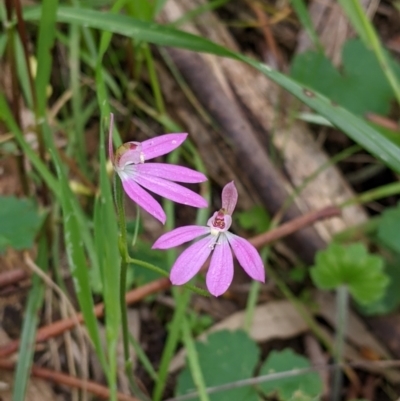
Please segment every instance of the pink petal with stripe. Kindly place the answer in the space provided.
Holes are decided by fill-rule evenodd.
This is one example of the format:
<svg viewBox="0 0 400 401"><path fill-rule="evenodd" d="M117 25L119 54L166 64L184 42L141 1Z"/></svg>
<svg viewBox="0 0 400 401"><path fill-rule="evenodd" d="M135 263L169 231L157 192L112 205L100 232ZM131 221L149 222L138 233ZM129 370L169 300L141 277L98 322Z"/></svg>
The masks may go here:
<svg viewBox="0 0 400 401"><path fill-rule="evenodd" d="M196 193L182 186L171 181L166 180L158 177L152 176L146 176L138 173L135 177L135 181L142 186L147 189L161 196L171 200L178 203L195 207L202 208L207 207L207 201L202 197Z"/></svg>
<svg viewBox="0 0 400 401"><path fill-rule="evenodd" d="M238 261L241 266L251 278L258 281L265 282L265 271L263 263L261 258L258 252L255 247L246 240L240 237L229 232L224 233L228 239L232 249Z"/></svg>
<svg viewBox="0 0 400 401"><path fill-rule="evenodd" d="M167 134L152 138L142 142L142 151L145 157L145 160L149 160L156 157L169 153L181 145L187 137L189 135L186 133L176 133L172 134Z"/></svg>
<svg viewBox="0 0 400 401"><path fill-rule="evenodd" d="M122 175L121 179L124 190L131 199L150 214L157 219L163 224L165 224L166 218L165 213L159 203L148 193L130 178L128 177L123 177L124 174L120 174Z"/></svg>
<svg viewBox="0 0 400 401"><path fill-rule="evenodd" d="M213 252L209 268L207 273L206 280L207 288L211 294L217 297L226 292L232 282L234 273L232 252L225 235L221 234L218 239L219 244L216 244Z"/></svg>
<svg viewBox="0 0 400 401"><path fill-rule="evenodd" d="M141 174L150 175L168 180L187 183L197 183L207 181L207 179L205 175L189 168L180 166L161 163L144 163L136 166L137 171L141 173Z"/></svg>
<svg viewBox="0 0 400 401"><path fill-rule="evenodd" d="M176 285L180 285L184 284L193 278L198 273L210 254L217 237L210 235L198 241L186 249L176 260L171 270L170 277L172 284Z"/></svg>
<svg viewBox="0 0 400 401"><path fill-rule="evenodd" d="M178 246L184 243L192 240L198 237L206 234L210 234L210 228L201 226L191 225L177 228L169 232L164 234L158 238L156 242L153 244L152 249L167 249Z"/></svg>

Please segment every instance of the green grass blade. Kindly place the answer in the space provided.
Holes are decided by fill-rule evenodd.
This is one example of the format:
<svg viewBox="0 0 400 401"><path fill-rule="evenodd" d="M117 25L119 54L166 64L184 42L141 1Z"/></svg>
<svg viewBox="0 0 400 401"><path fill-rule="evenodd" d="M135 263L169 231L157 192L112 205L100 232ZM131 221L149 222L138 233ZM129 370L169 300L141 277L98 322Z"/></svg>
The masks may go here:
<svg viewBox="0 0 400 401"><path fill-rule="evenodd" d="M198 354L190 329L187 319L184 319L182 326L183 339L187 353L187 359L189 364L192 377L195 385L198 392L200 401L209 401L210 399L206 389L206 385L199 361Z"/></svg>
<svg viewBox="0 0 400 401"><path fill-rule="evenodd" d="M16 43L14 45L16 58L17 68L17 73L20 85L22 89L23 94L29 108L33 110L33 104L32 93L30 85L28 72L23 49L21 41L18 35L14 38Z"/></svg>
<svg viewBox="0 0 400 401"><path fill-rule="evenodd" d="M83 240L81 233L81 228L72 203L73 195L68 185L68 181L58 156L52 152L52 157L56 168L61 190L61 203L64 227L64 236L70 270L73 278L75 290L84 319L87 328L99 359L105 372L108 372L108 368L100 337L96 316L94 314L94 305L89 280L89 271L83 246Z"/></svg>
<svg viewBox="0 0 400 401"><path fill-rule="evenodd" d="M57 21L78 24L112 32L160 45L178 47L200 52L210 53L242 61L254 67L279 85L287 90L347 134L352 139L396 171L400 173L400 148L363 120L335 104L325 97L308 89L287 76L272 69L266 65L246 56L232 51L203 38L168 27L136 20L126 15L117 15L109 13L83 9L78 12L72 8L64 7L59 7L57 14ZM27 20L36 20L40 14L40 8L35 7L26 10L24 15Z"/></svg>
<svg viewBox="0 0 400 401"><path fill-rule="evenodd" d="M81 36L80 31L81 27L75 24L70 26L70 47L69 45L70 53L69 57L70 69L70 78L72 94L72 111L74 124L73 135L70 141L70 149L76 154L76 158L79 166L88 177L88 169L86 149L86 144L83 120L82 119L82 110L83 104L81 96L82 92L80 86L80 76L81 72L80 57L80 44Z"/></svg>
<svg viewBox="0 0 400 401"><path fill-rule="evenodd" d="M118 230L110 182L107 174L106 167L104 128L102 126L100 138L100 194L96 200L95 209L95 234L97 249L100 265L100 270L102 274L103 290L103 298L105 307L106 330L109 366L110 366L108 382L111 390L115 394L117 387L117 360L116 353L121 321L120 304L119 305L120 293L119 283L120 275L120 258L118 244Z"/></svg>
<svg viewBox="0 0 400 401"><path fill-rule="evenodd" d="M57 12L58 0L44 0L42 3L41 10L37 48L37 72L35 81L38 115L42 117L45 115L47 100L47 87L49 83L52 65L52 49L54 44L55 34L55 28Z"/></svg>
<svg viewBox="0 0 400 401"><path fill-rule="evenodd" d="M323 47L313 26L312 20L311 19L306 5L303 0L290 0L291 4L295 11L303 27L306 31L311 40L316 48L317 49L323 52Z"/></svg>
<svg viewBox="0 0 400 401"><path fill-rule="evenodd" d="M130 333L129 337L130 343L134 349L136 353L138 359L143 366L145 370L154 381L158 381L158 376L151 362L147 356L141 345L139 341L137 341Z"/></svg>
<svg viewBox="0 0 400 401"><path fill-rule="evenodd" d="M12 398L13 401L24 401L35 349L35 340L38 322L38 316L44 300L44 284L41 278L35 274L32 279L32 286L29 293L25 310L20 344L19 349L19 357L17 363L15 374L15 379ZM47 271L48 267L48 251L45 238L42 236L39 241L38 254L36 263L43 271Z"/></svg>

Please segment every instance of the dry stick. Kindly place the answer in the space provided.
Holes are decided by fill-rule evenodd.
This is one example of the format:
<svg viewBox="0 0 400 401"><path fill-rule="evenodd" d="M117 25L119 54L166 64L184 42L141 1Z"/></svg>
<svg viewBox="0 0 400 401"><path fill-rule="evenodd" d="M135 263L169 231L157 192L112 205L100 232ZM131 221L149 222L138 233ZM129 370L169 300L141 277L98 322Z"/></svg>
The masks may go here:
<svg viewBox="0 0 400 401"><path fill-rule="evenodd" d="M310 212L297 218L285 223L278 227L272 230L259 235L254 237L249 240L257 249L267 244L282 238L295 232L320 220L338 216L342 213L339 207L333 206L329 206L322 209L315 211Z"/></svg>
<svg viewBox="0 0 400 401"><path fill-rule="evenodd" d="M32 375L38 378L45 379L45 380L75 388L88 391L100 398L109 400L110 393L108 388L95 382L83 380L79 378L62 373L39 367L33 366L31 372ZM0 369L13 371L15 367L15 363L9 360L0 360ZM134 397L120 393L117 394L117 399L121 401L141 401L135 397Z"/></svg>
<svg viewBox="0 0 400 401"><path fill-rule="evenodd" d="M286 223L273 230L252 238L248 240L258 248L289 235L322 219L339 216L341 211L338 207L330 206L307 214ZM58 335L72 328L79 323L83 323L83 317L80 312L75 317L57 321L38 330L36 340L36 342L41 342ZM170 287L172 283L166 278L162 278L126 293L126 302L128 306L139 301L148 295L161 291ZM19 345L19 340L14 340L0 348L0 357L4 358L17 350ZM96 306L94 310L96 317L102 317L104 310L104 304L102 303Z"/></svg>
<svg viewBox="0 0 400 401"><path fill-rule="evenodd" d="M18 282L28 278L29 276L27 272L25 270L21 269L15 269L13 270L4 272L0 274L0 288L9 286L10 285L18 283Z"/></svg>

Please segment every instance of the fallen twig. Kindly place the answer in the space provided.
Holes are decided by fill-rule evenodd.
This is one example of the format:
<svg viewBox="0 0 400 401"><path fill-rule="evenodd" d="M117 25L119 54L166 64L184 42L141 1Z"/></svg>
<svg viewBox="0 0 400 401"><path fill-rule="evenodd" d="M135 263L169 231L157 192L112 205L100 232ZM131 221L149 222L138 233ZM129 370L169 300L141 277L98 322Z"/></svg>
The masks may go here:
<svg viewBox="0 0 400 401"><path fill-rule="evenodd" d="M17 283L22 280L26 279L29 277L27 272L25 270L21 269L12 269L14 270L6 271L0 274L0 288Z"/></svg>
<svg viewBox="0 0 400 401"><path fill-rule="evenodd" d="M341 212L340 208L333 206L329 206L322 209L315 211L310 212L304 215L285 223L278 227L272 230L266 232L250 239L250 241L254 246L258 248L291 234L303 228L311 225L320 220L338 216L340 216Z"/></svg>
<svg viewBox="0 0 400 401"><path fill-rule="evenodd" d="M83 380L77 377L71 376L66 374L35 366L33 366L31 372L33 376L58 384L60 384L90 392L100 398L109 400L110 396L110 392L108 388L95 382L91 381ZM15 363L9 360L4 359L0 359L0 369L13 371L15 367ZM140 401L138 398L127 395L126 394L118 393L116 398L121 401Z"/></svg>

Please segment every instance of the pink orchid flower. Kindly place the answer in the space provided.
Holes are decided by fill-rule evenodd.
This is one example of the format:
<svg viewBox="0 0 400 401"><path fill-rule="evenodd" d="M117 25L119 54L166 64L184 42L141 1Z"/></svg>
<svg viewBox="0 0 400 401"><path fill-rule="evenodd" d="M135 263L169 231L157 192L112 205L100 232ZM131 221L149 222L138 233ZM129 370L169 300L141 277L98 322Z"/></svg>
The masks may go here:
<svg viewBox="0 0 400 401"><path fill-rule="evenodd" d="M111 116L109 138L109 156L117 173L121 180L125 192L133 201L157 219L164 224L166 220L165 212L160 205L145 189L178 203L200 208L207 207L207 201L196 193L174 182L191 183L203 182L208 180L204 174L182 166L159 163L144 163L149 160L168 153L180 146L189 135L185 133L176 133L163 135L140 142L127 142L120 146L114 155L112 140L113 119Z"/></svg>
<svg viewBox="0 0 400 401"><path fill-rule="evenodd" d="M212 253L211 259L206 278L206 282L209 292L215 296L223 294L231 284L234 270L232 252L234 253L239 263L250 277L261 282L265 282L265 272L262 260L254 246L244 239L229 232L232 221L232 214L235 208L238 196L233 180L222 189L222 208L208 220L207 227L194 225L177 228L161 236L153 245L152 249L166 249L178 246L201 236L205 236L186 249L176 260L171 270L170 279L173 285L181 285L187 282L195 276Z"/></svg>

